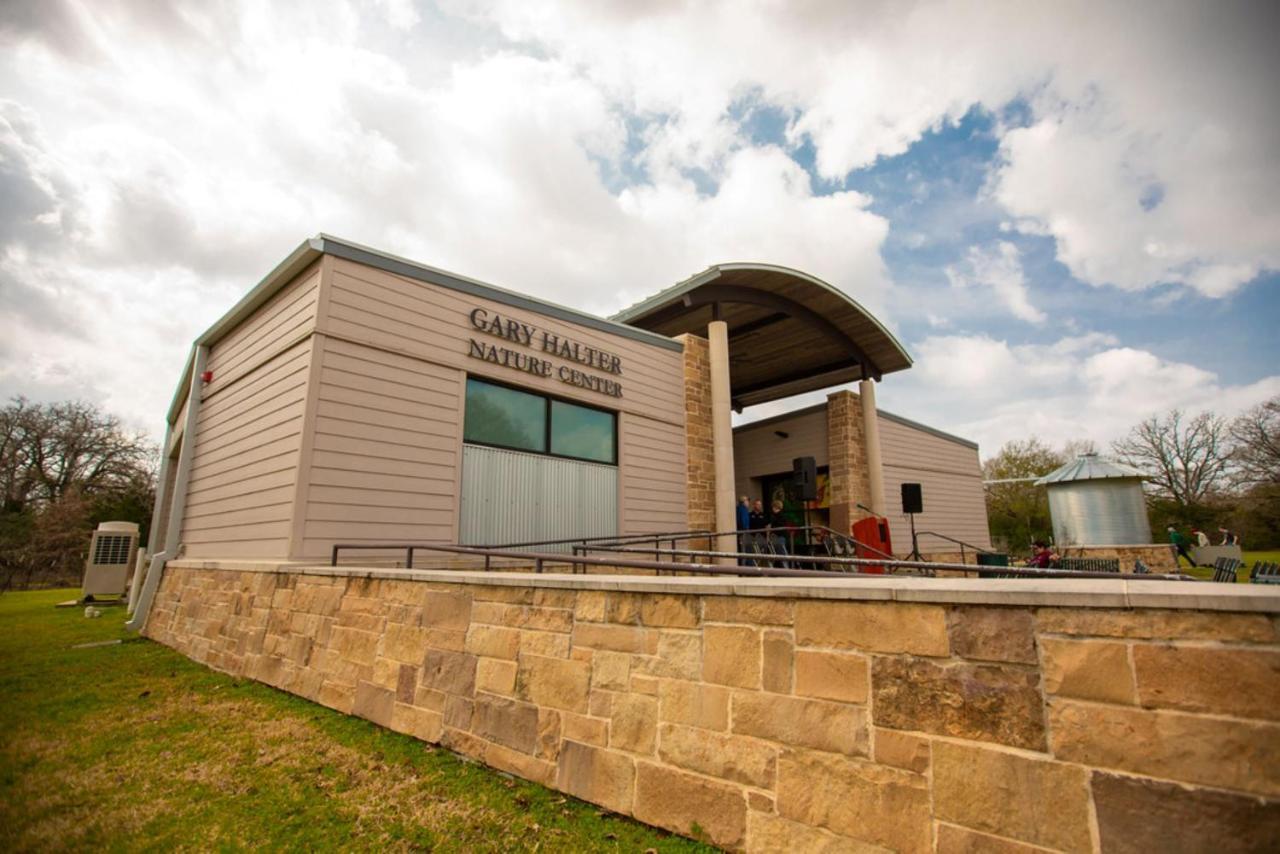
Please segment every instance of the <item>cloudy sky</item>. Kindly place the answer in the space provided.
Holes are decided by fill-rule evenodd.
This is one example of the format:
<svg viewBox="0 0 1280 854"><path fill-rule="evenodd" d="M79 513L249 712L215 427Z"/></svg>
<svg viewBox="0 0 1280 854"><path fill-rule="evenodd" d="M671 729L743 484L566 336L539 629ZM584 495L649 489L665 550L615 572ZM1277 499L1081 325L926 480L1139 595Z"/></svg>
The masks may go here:
<svg viewBox="0 0 1280 854"><path fill-rule="evenodd" d="M888 377L878 390L882 407L980 441L985 456L1013 437L1114 439L1143 416L1175 406L1231 414L1280 392L1280 68L1278 3L1138 3L675 2L505 3L312 0L288 3L6 0L0 3L0 395L90 399L157 433L191 340L307 236L323 231L511 288L605 315L716 262L747 259L798 267L839 286L882 317L917 361L913 370Z"/></svg>

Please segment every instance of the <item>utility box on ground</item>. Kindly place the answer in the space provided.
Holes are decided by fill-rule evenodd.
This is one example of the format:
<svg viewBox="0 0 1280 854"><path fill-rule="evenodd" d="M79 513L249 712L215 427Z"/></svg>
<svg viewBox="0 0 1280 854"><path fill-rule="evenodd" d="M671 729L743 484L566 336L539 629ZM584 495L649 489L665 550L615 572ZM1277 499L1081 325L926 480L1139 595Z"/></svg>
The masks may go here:
<svg viewBox="0 0 1280 854"><path fill-rule="evenodd" d="M97 597L123 597L127 588L129 576L136 559L139 525L129 522L103 522L94 532L86 562L82 593L83 600L88 601Z"/></svg>

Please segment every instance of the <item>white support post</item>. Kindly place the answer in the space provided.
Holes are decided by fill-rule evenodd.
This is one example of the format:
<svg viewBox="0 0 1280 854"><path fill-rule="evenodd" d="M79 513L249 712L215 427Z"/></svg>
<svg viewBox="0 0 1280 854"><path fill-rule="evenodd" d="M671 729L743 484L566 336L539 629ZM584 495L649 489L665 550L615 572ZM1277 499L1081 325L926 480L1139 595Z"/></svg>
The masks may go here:
<svg viewBox="0 0 1280 854"><path fill-rule="evenodd" d="M708 326L712 432L714 455L715 485L715 526L718 531L731 531L736 529L734 464L728 338L727 325L724 321L714 320ZM721 536L715 546L716 551L729 552L739 551L734 536ZM737 561L727 558L716 558L717 563L731 564Z"/></svg>
<svg viewBox="0 0 1280 854"><path fill-rule="evenodd" d="M870 505L876 516L885 516L886 507L885 502L883 469L875 394L875 382L864 378L859 384L859 390L864 428L865 451L868 470L868 480L870 492Z"/></svg>

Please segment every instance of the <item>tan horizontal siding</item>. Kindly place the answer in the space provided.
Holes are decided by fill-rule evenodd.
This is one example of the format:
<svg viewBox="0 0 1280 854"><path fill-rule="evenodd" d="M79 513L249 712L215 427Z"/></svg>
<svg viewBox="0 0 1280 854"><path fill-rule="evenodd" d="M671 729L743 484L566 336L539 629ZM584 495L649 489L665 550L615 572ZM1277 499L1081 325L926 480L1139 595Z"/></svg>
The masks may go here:
<svg viewBox="0 0 1280 854"><path fill-rule="evenodd" d="M619 421L622 505L621 534L630 534L678 531L687 529L686 498L686 464L684 427L624 413Z"/></svg>
<svg viewBox="0 0 1280 854"><path fill-rule="evenodd" d="M460 377L458 370L323 335L318 348L319 372L315 414L299 557L319 558L328 555L335 542L452 542L455 537L455 500L461 420Z"/></svg>
<svg viewBox="0 0 1280 854"><path fill-rule="evenodd" d="M241 374L238 383L207 384L199 415L181 538L190 557L287 557L300 446L304 421L306 377L310 361L310 345L305 341L275 354ZM271 352L270 345L253 350L256 355ZM261 330L254 317L249 328ZM236 330L224 341L236 339Z"/></svg>
<svg viewBox="0 0 1280 854"><path fill-rule="evenodd" d="M978 451L972 447L881 416L879 420L885 479L885 498L896 550L900 553L910 550L908 517L901 513L901 483L918 482L922 487L924 512L915 517L917 531L932 531L984 548L991 547ZM920 543L922 552L944 550L945 540L925 536Z"/></svg>
<svg viewBox="0 0 1280 854"><path fill-rule="evenodd" d="M817 466L826 466L829 462L827 431L827 413L826 408L758 426L748 425L738 428L734 433L735 496L748 495L754 498L762 498L750 479L792 471L794 458L813 455ZM785 432L789 436L784 439L776 435L775 431Z"/></svg>
<svg viewBox="0 0 1280 854"><path fill-rule="evenodd" d="M332 289L324 331L336 336L406 354L447 367L536 389L545 393L676 423L683 424L683 370L681 353L458 292L409 279L335 258ZM509 343L472 328L467 315L476 307L617 355L621 360L621 377L544 354L538 348ZM623 398L614 398L560 382L555 376L544 378L468 357L468 341L472 338L570 366L623 384Z"/></svg>
<svg viewBox="0 0 1280 854"><path fill-rule="evenodd" d="M206 367L214 376L206 388L206 394L213 394L255 370L258 365L272 357L280 348L289 346L315 328L321 268L317 264L302 273L216 343L211 350Z"/></svg>

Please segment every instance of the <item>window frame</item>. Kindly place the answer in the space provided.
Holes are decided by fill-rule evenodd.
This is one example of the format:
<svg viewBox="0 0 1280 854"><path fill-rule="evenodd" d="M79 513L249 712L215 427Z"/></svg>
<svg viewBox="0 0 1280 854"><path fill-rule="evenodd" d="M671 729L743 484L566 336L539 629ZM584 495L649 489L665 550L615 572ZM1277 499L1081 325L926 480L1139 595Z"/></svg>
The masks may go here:
<svg viewBox="0 0 1280 854"><path fill-rule="evenodd" d="M485 376L467 373L464 377L464 398L462 431L463 443L473 445L593 464L619 467L619 411L588 404L562 396L549 394L511 383L491 379ZM534 396L542 399L543 409L545 452L491 442L470 440L466 438L465 420L467 416L466 384L473 380L477 382ZM552 452L552 401L608 414L612 419L612 461L606 461Z"/></svg>

